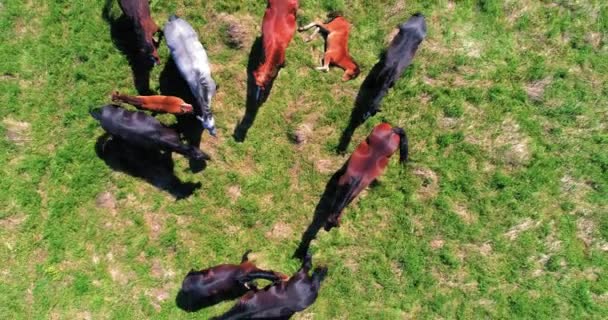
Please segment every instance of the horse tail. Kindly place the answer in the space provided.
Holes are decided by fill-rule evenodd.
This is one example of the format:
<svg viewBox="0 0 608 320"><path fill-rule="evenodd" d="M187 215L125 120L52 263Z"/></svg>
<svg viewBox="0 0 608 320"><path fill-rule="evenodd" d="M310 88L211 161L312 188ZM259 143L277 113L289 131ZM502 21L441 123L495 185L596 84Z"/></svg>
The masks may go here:
<svg viewBox="0 0 608 320"><path fill-rule="evenodd" d="M399 127L395 127L397 128L393 128L393 132L399 135L400 139L400 144L399 148L400 152L400 163L403 164L408 161L409 152L408 139L408 138L404 129Z"/></svg>

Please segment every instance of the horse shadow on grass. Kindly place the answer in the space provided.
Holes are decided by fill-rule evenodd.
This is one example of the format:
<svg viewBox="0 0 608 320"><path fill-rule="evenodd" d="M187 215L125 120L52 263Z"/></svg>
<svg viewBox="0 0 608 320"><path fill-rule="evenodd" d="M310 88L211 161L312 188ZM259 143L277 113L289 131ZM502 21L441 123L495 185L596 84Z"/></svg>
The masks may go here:
<svg viewBox="0 0 608 320"><path fill-rule="evenodd" d="M98 157L103 160L108 166L114 170L126 173L130 175L144 180L156 187L169 193L178 200L187 198L193 194L193 192L201 187L201 183L183 182L174 174L174 163L169 152L164 152L157 150L146 149L132 145L122 139L110 135L106 133L98 138L95 148Z"/></svg>
<svg viewBox="0 0 608 320"><path fill-rule="evenodd" d="M358 127L365 123L365 121L379 111L372 106L381 101L374 101L377 100L377 93L381 88L382 83L378 83L378 78L384 66L385 52L382 52L380 59L373 67L370 72L364 80L357 95L353 110L352 110L348 126L343 131L337 149L338 153L344 153L348 147L352 139L354 133Z"/></svg>
<svg viewBox="0 0 608 320"><path fill-rule="evenodd" d="M332 212L332 208L335 201L337 190L338 192L338 183L339 179L345 172L347 165L345 164L338 171L334 173L327 184L319 202L316 207L314 213L313 220L304 233L300 243L293 255L293 257L303 260L309 250L311 243L316 237L318 233L324 226Z"/></svg>
<svg viewBox="0 0 608 320"><path fill-rule="evenodd" d="M142 55L137 46L138 41L133 22L123 14L118 17L112 13L112 9L116 0L105 0L105 4L102 13L102 17L110 27L110 34L114 45L126 58L131 68L135 87L139 95L150 95L155 93L150 88L150 74L155 64Z"/></svg>
<svg viewBox="0 0 608 320"><path fill-rule="evenodd" d="M257 88L253 74L253 72L264 60L264 54L262 37L258 37L254 42L251 49L248 62L247 71L247 82L246 105L246 111L243 118L236 127L233 134L233 138L238 142L243 142L245 139L249 130L252 126L254 122L260 107L265 103L269 96L274 84L274 78L269 84L267 88L261 93L259 98L256 97L256 90Z"/></svg>
<svg viewBox="0 0 608 320"><path fill-rule="evenodd" d="M169 58L161 72L159 80L161 94L171 96L179 97L188 103L193 105L195 110L200 110L197 101L190 90L188 83L183 78L173 59ZM199 146L201 142L202 135L204 130L199 120L191 114L186 114L182 115L176 115L177 123L171 127L177 130L190 145ZM198 161L190 160L190 168L194 173L202 171L204 161Z"/></svg>

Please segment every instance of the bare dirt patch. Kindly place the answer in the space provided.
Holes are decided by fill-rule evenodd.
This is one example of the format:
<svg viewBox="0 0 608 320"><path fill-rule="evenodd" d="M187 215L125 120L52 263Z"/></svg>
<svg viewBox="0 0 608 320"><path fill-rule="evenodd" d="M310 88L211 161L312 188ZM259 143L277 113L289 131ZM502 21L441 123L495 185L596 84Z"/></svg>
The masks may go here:
<svg viewBox="0 0 608 320"><path fill-rule="evenodd" d="M16 120L9 118L4 118L2 121L3 126L5 127L6 133L6 139L11 142L19 146L23 146L24 145L31 140L30 136L31 126L29 123Z"/></svg>
<svg viewBox="0 0 608 320"><path fill-rule="evenodd" d="M594 242L594 235L596 228L594 221L588 218L581 217L577 219L577 236L580 240L584 242L587 247L591 246Z"/></svg>
<svg viewBox="0 0 608 320"><path fill-rule="evenodd" d="M241 187L237 185L233 185L233 186L228 187L227 192L228 195L231 199L234 202L240 198L242 194L241 193Z"/></svg>
<svg viewBox="0 0 608 320"><path fill-rule="evenodd" d="M333 162L329 159L320 159L316 161L315 162L315 169L319 172L324 174L328 174L334 172L334 167Z"/></svg>
<svg viewBox="0 0 608 320"><path fill-rule="evenodd" d="M165 221L165 217L163 214L157 213L146 212L143 216L147 226L149 235L152 240L157 240L163 229Z"/></svg>
<svg viewBox="0 0 608 320"><path fill-rule="evenodd" d="M290 225L287 224L283 222L277 222L272 228L272 229L265 234L267 238L276 239L286 239L290 237L293 233L293 230Z"/></svg>
<svg viewBox="0 0 608 320"><path fill-rule="evenodd" d="M602 45L602 34L598 32L588 32L585 37L585 41L597 49L601 47Z"/></svg>
<svg viewBox="0 0 608 320"><path fill-rule="evenodd" d="M112 280L117 283L123 286L127 285L131 280L135 278L135 274L131 271L126 271L122 268L115 264L114 265L109 266L108 271Z"/></svg>
<svg viewBox="0 0 608 320"><path fill-rule="evenodd" d="M434 198L437 194L439 190L439 184L438 186L439 179L437 175L434 171L429 168L425 167L416 167L412 172L413 174L421 179L421 187L417 190L417 194L421 199L426 200Z"/></svg>
<svg viewBox="0 0 608 320"><path fill-rule="evenodd" d="M547 85L548 85L552 82L552 78L548 77L546 78L541 80L535 81L526 85L525 90L530 100L539 102L543 100L544 96L544 92Z"/></svg>
<svg viewBox="0 0 608 320"><path fill-rule="evenodd" d="M157 258L156 258L152 260L152 264L151 266L150 273L153 278L160 279L172 279L176 275L175 271L172 270L168 268L163 267L163 265L161 261Z"/></svg>
<svg viewBox="0 0 608 320"><path fill-rule="evenodd" d="M506 148L502 154L504 161L508 164L515 166L525 164L530 159L529 140L524 134L522 134L518 123L512 119L506 119L502 124L500 128L500 133L494 142L495 142L497 148Z"/></svg>
<svg viewBox="0 0 608 320"><path fill-rule="evenodd" d="M152 300L150 302L151 304L157 312L161 312L161 306L160 304L169 299L170 295L169 290L163 287L164 288L157 288L149 290L146 291L146 295Z"/></svg>
<svg viewBox="0 0 608 320"><path fill-rule="evenodd" d="M430 242L430 247L435 250L442 248L444 246L445 242L443 239L435 239Z"/></svg>
<svg viewBox="0 0 608 320"><path fill-rule="evenodd" d="M253 43L253 41L257 33L257 24L255 19L250 15L246 14L234 15L221 13L216 17L223 25L225 31L224 38L224 42L229 48L238 49L249 48Z"/></svg>
<svg viewBox="0 0 608 320"><path fill-rule="evenodd" d="M0 227L2 230L9 231L15 231L22 223L26 221L27 217L26 215L18 214L14 215L13 215L0 219Z"/></svg>
<svg viewBox="0 0 608 320"><path fill-rule="evenodd" d="M453 205L453 209L454 211L465 223L470 224L476 222L476 218L468 209L464 204L456 203L458 204Z"/></svg>
<svg viewBox="0 0 608 320"><path fill-rule="evenodd" d="M529 218L525 218L522 222L517 225L514 226L508 231L504 234L508 239L512 241L516 239L521 233L525 231L536 227L540 225L541 221L535 221Z"/></svg>
<svg viewBox="0 0 608 320"><path fill-rule="evenodd" d="M293 138L294 142L299 145L304 144L305 144L312 135L313 133L313 125L308 123L304 123L300 125L299 125L297 129L295 130Z"/></svg>
<svg viewBox="0 0 608 320"><path fill-rule="evenodd" d="M116 198L115 197L111 192L107 191L106 191L99 194L96 199L96 207L101 208L109 210L114 213L116 212L117 204Z"/></svg>

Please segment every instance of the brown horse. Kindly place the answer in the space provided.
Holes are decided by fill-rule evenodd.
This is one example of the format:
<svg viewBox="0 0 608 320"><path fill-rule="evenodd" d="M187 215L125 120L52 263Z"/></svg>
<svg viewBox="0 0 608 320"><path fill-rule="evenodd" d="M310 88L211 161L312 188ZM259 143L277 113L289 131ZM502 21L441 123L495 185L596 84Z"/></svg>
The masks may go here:
<svg viewBox="0 0 608 320"><path fill-rule="evenodd" d="M262 92L266 90L278 74L279 70L284 66L286 49L294 36L296 28L296 15L299 4L297 0L268 0L267 7L263 18L262 29L262 33L264 56L264 61L253 73L257 87L256 100L259 100Z"/></svg>
<svg viewBox="0 0 608 320"><path fill-rule="evenodd" d="M239 265L229 264L223 264L199 271L190 271L185 278L177 298L178 304L181 308L187 311L195 311L212 305L222 301L234 299L242 296L252 289L256 289L255 285L251 282L256 279L265 279L274 282L278 282L282 279L287 279L287 276L276 272L263 270L256 267L253 263L248 260L248 255L251 250L245 252Z"/></svg>
<svg viewBox="0 0 608 320"><path fill-rule="evenodd" d="M324 34L326 39L326 49L324 55L322 66L317 68L317 70L324 71L329 71L330 64L340 67L345 71L342 80L347 81L355 78L360 74L360 69L358 65L350 55L348 47L348 42L351 25L346 19L338 14L329 14L329 19L326 23L314 22L298 29L298 31L305 31L315 27L315 31L307 38L306 42L310 41L320 32Z"/></svg>
<svg viewBox="0 0 608 320"><path fill-rule="evenodd" d="M156 23L152 19L148 0L120 0L119 3L124 14L132 21L134 30L137 36L140 53L155 64L160 64L160 59L157 51L160 41L160 30ZM159 40L154 40L154 35L158 33L159 35Z"/></svg>
<svg viewBox="0 0 608 320"><path fill-rule="evenodd" d="M394 127L387 123L381 123L375 127L366 140L360 143L351 156L347 163L345 172L338 180L338 189L331 208L331 213L324 227L328 232L331 228L339 226L341 215L344 208L353 201L354 198L373 181L383 173L389 162L390 157L399 149L400 151L400 162L405 163L408 158L408 140L405 132L402 128Z"/></svg>
<svg viewBox="0 0 608 320"><path fill-rule="evenodd" d="M311 256L307 254L303 261L301 269L290 278L269 286L259 291L252 291L243 296L237 304L227 312L221 316L213 319L220 320L253 319L289 319L293 314L304 310L315 302L319 292L321 284L327 273L327 268L317 268L313 271L312 276L308 274L312 266Z"/></svg>
<svg viewBox="0 0 608 320"><path fill-rule="evenodd" d="M149 110L155 112L177 114L193 113L193 109L192 105L187 103L182 99L178 97L157 95L149 96L138 96L122 95L118 92L114 92L112 95L112 101L117 102L122 102L127 103L141 109Z"/></svg>

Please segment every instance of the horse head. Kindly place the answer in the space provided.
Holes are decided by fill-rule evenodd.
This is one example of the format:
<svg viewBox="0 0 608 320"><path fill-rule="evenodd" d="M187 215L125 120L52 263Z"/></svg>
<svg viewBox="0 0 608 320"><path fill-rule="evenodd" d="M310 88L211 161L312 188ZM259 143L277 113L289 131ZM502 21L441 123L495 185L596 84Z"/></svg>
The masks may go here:
<svg viewBox="0 0 608 320"><path fill-rule="evenodd" d="M200 106L202 110L202 115L198 115L197 117L201 122L204 129L207 129L212 136L216 136L216 130L214 118L211 109L211 101L216 93L217 87L213 79L204 76L200 76L198 83L198 95L197 99Z"/></svg>

